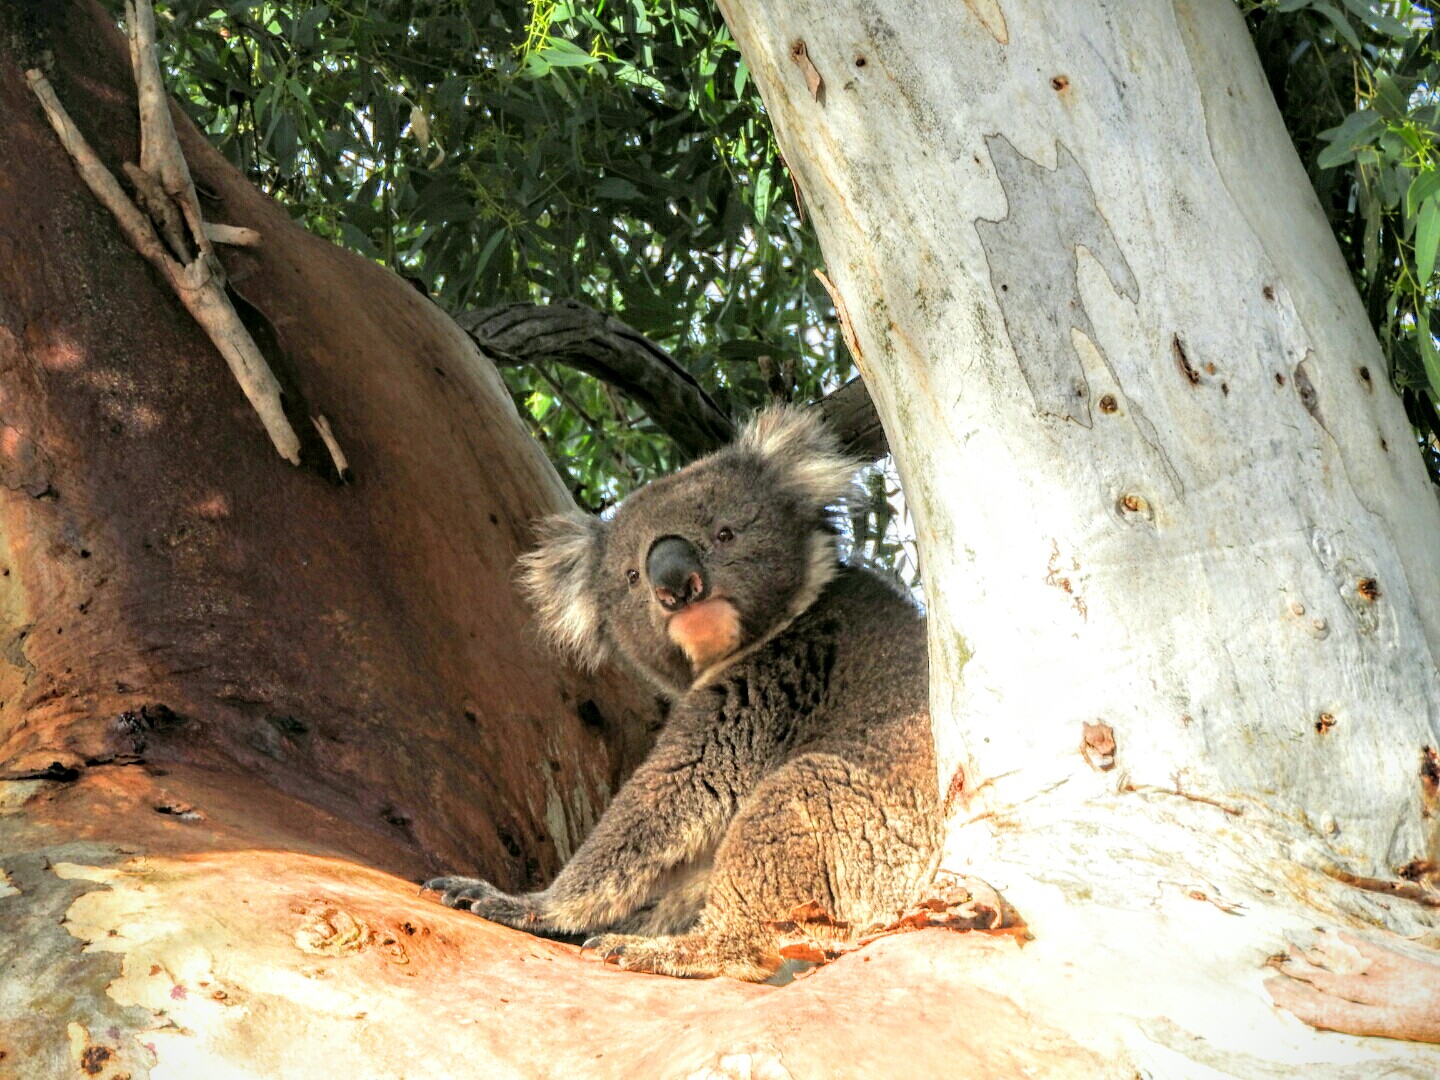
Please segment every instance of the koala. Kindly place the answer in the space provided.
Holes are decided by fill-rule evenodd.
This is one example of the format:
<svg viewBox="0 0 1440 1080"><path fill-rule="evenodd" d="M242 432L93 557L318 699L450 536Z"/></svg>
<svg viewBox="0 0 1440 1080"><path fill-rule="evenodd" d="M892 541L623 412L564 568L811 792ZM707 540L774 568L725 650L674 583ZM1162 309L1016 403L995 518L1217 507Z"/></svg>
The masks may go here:
<svg viewBox="0 0 1440 1080"><path fill-rule="evenodd" d="M835 505L847 495L857 463L843 456L816 413L777 406L758 415L732 445L633 492L607 521L576 513L544 522L539 547L522 558L521 576L546 636L586 667L614 657L641 675L673 703L658 742L548 889L512 896L481 880L446 876L425 882L446 904L510 926L551 935L592 935L583 946L622 968L669 975L766 980L780 967L775 925L818 910L853 933L890 920L919 898L937 868L940 835L924 622L912 603L877 574L839 562Z"/></svg>

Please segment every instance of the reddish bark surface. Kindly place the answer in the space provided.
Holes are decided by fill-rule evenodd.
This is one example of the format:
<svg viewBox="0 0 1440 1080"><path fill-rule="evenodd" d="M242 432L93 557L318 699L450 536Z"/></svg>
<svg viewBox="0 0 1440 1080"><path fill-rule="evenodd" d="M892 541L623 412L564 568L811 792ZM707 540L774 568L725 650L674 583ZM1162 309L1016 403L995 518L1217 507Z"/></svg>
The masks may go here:
<svg viewBox="0 0 1440 1080"><path fill-rule="evenodd" d="M557 477L525 433L496 375L441 312L394 275L299 230L182 123L180 134L210 220L259 229L264 248L223 255L308 439L310 410L328 417L355 473L341 486L317 441L298 470L279 459L215 349L82 185L23 81L23 33L8 33L0 60L0 1076L659 1076L1092 1075L1108 1067L970 980L965 963L1017 951L1015 941L929 930L880 942L788 988L671 980L604 969L565 947L494 926L417 895L414 880L437 871L479 872L508 887L549 878L645 745L654 714L648 698L617 678L581 679L541 649L510 580L530 520L565 503ZM94 3L65 7L49 76L66 108L114 172L137 155L134 98L122 40Z"/></svg>
<svg viewBox="0 0 1440 1080"><path fill-rule="evenodd" d="M408 859L394 844L287 796L256 805L252 789L203 769L101 766L72 783L33 781L8 834L22 850L5 858L10 881L0 878L0 919L17 902L31 915L0 942L1 971L35 972L29 979L0 978L0 1078L68 1075L330 1077L743 1077L752 1080L902 1076L1071 1077L1123 1075L1043 1022L983 988L986 965L1009 965L1024 956L1014 939L928 930L886 938L783 989L728 980L690 981L625 972L579 957L577 947L541 940L440 906L402 878L371 868Z"/></svg>
<svg viewBox="0 0 1440 1080"><path fill-rule="evenodd" d="M0 60L0 482L0 775L66 775L101 762L173 760L238 771L241 783L285 789L428 856L428 868L483 872L513 886L551 875L643 742L650 704L619 680L583 681L563 669L534 638L510 577L533 517L564 505L563 488L517 419L501 384L461 332L427 300L387 271L306 233L223 161L187 123L179 131L210 220L259 229L264 248L222 253L310 442L299 470L279 459L215 349L83 185L24 82L22 56ZM76 4L63 21L50 77L71 115L114 172L138 154L134 95L123 40L97 6ZM354 482L341 486L308 420L309 410L328 416L353 468Z"/></svg>

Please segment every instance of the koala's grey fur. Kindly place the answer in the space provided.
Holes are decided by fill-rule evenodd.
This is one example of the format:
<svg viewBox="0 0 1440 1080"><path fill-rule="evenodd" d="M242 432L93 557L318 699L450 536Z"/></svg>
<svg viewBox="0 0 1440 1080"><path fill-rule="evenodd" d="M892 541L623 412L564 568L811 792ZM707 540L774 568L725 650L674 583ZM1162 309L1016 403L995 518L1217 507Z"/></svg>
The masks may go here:
<svg viewBox="0 0 1440 1080"><path fill-rule="evenodd" d="M629 495L608 522L576 514L547 522L540 547L523 560L525 581L551 640L591 666L614 652L674 700L671 715L652 753L617 794L592 833L545 891L513 897L475 879L441 878L427 883L446 903L519 928L562 934L600 934L591 944L624 967L673 975L767 978L780 965L773 926L810 904L857 931L892 918L924 892L938 860L939 816L929 712L924 622L911 603L870 571L839 565L832 508L848 491L855 463L842 456L814 413L780 408L761 414L733 445ZM687 610L712 637L678 635L647 571L658 540L672 536L689 542L705 592Z"/></svg>

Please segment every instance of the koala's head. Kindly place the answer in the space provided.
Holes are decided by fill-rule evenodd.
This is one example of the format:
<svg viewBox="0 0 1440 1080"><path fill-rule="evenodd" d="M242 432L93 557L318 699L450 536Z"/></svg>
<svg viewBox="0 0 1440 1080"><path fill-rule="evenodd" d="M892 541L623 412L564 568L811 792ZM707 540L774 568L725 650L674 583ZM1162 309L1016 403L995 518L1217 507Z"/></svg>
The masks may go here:
<svg viewBox="0 0 1440 1080"><path fill-rule="evenodd" d="M540 525L541 545L521 559L522 579L549 639L591 668L614 651L668 693L677 694L741 650L768 637L811 605L837 569L833 505L848 493L857 463L844 456L816 413L777 406L758 415L733 444L629 495L606 521L576 512L549 519Z"/></svg>

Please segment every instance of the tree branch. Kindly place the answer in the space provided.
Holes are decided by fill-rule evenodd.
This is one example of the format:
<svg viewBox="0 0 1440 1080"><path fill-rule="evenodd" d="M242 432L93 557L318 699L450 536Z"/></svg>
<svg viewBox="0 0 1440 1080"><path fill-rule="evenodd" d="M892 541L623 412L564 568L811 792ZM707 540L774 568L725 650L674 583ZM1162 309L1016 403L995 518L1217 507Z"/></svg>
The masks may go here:
<svg viewBox="0 0 1440 1080"><path fill-rule="evenodd" d="M237 315L223 286L223 272L214 256L199 255L187 265L172 257L147 217L133 203L72 122L44 75L37 69L26 71L26 78L78 173L96 197L114 216L132 246L159 270L188 311L209 335L259 417L279 454L293 464L299 464L299 441L283 410L279 384Z"/></svg>
<svg viewBox="0 0 1440 1080"><path fill-rule="evenodd" d="M692 376L663 349L620 320L573 301L561 301L549 305L517 304L461 313L456 321L497 364L518 365L550 360L566 364L616 387L637 403L675 443L687 459L700 456L731 440L734 429L726 416Z"/></svg>
<svg viewBox="0 0 1440 1080"><path fill-rule="evenodd" d="M862 379L857 377L823 397L818 404L827 422L839 438L845 451L870 463L889 454L888 442L874 404Z"/></svg>
<svg viewBox="0 0 1440 1080"><path fill-rule="evenodd" d="M521 303L459 313L455 320L497 364L515 366L556 360L610 384L638 403L654 423L673 440L688 460L719 448L734 436L734 426L696 380L666 351L621 320L568 299L548 305ZM862 382L857 378L823 399L819 406L848 451L872 461L889 451L875 411Z"/></svg>

